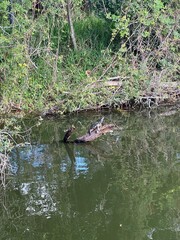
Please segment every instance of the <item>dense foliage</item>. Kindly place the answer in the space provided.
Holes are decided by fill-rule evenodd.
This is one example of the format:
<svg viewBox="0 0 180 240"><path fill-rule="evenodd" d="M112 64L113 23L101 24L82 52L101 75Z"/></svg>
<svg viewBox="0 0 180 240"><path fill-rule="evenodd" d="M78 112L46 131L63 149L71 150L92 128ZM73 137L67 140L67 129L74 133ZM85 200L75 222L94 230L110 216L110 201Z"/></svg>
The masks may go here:
<svg viewBox="0 0 180 240"><path fill-rule="evenodd" d="M70 1L59 0L55 1L51 0L25 1L16 0L16 1L3 0L0 4L0 70L1 106L2 110L9 111L14 107L25 110L40 110L58 105L59 112L72 111L98 105L109 104L138 95L141 90L150 86L150 82L165 81L177 81L178 75L179 29L178 0L157 0L149 1L145 0L107 1L82 0ZM93 83L100 80L105 81L109 78L119 75L124 84L123 92L103 87L97 87ZM67 14L66 4L70 4L71 14L77 45L76 51L73 47Z"/></svg>

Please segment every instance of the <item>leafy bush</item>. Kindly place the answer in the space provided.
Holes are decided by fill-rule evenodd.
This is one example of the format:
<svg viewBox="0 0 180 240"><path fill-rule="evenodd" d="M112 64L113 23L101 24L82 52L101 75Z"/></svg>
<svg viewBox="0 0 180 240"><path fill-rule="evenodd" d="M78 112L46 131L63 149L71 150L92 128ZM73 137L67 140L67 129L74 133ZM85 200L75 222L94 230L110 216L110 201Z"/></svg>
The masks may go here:
<svg viewBox="0 0 180 240"><path fill-rule="evenodd" d="M127 99L132 96L137 96L141 90L148 87L151 82L166 81L177 81L179 68L179 49L178 44L179 36L178 21L179 23L178 6L176 1L155 0L151 1L122 1L109 5L109 1L84 1L91 4L86 10L82 0L74 1L71 9L78 49L74 51L71 41L71 37L67 17L65 2L61 0L55 1L42 1L43 11L38 11L33 14L36 9L32 9L32 1L26 1L22 3L18 1L13 1L10 11L9 0L0 3L0 74L1 104L4 108L12 102L21 106L25 110L41 110L47 107L61 103L62 111L78 109L80 105L84 108L99 101L99 96L101 96L100 102L106 104L122 98ZM96 89L88 88L89 84L118 75L124 83L123 95L118 90L101 88L97 93ZM9 15L13 16L13 23L10 22ZM86 90L82 95L82 85ZM91 74L87 75L88 70Z"/></svg>

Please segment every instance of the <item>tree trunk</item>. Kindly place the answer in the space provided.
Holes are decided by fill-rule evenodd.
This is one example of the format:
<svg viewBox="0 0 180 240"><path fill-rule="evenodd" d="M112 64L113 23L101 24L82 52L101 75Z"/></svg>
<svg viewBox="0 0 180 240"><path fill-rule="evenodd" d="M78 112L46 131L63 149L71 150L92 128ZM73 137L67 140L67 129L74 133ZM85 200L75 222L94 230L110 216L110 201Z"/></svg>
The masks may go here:
<svg viewBox="0 0 180 240"><path fill-rule="evenodd" d="M74 29L72 20L71 11L71 0L67 0L67 12L68 22L69 24L71 37L74 49L77 50L77 46L76 41Z"/></svg>
<svg viewBox="0 0 180 240"><path fill-rule="evenodd" d="M13 2L12 0L9 0L8 13L8 17L10 24L14 24L14 14L12 10L12 6Z"/></svg>

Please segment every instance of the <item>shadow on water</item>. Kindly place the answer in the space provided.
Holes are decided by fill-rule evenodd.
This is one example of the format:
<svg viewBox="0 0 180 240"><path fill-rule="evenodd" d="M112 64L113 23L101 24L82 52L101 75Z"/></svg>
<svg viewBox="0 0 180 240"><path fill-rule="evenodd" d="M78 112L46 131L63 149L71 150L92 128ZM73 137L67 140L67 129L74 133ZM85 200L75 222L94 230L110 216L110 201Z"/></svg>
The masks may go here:
<svg viewBox="0 0 180 240"><path fill-rule="evenodd" d="M161 116L157 113L151 114L122 114L116 112L109 114L105 113L105 122L115 124L123 129L118 128L112 133L102 137L92 143L84 144L65 144L59 141L63 138L63 130L73 123L77 129L74 138L85 133L91 121L98 119L100 114L92 116L84 114L58 119L43 120L36 126L31 129L31 145L15 148L10 156L13 167L13 177L6 192L1 193L0 198L1 207L0 214L0 225L1 239L61 239L65 240L96 239L101 240L118 239L129 240L152 239L161 240L180 239L180 179L179 118L178 114L166 117ZM38 119L23 120L23 125L28 128L36 124Z"/></svg>

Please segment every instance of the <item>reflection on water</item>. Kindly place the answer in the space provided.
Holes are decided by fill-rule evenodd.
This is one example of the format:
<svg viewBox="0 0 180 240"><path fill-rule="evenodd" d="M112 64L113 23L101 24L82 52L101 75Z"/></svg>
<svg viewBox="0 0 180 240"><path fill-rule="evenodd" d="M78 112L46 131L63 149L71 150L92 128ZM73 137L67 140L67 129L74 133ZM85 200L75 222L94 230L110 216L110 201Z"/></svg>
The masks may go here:
<svg viewBox="0 0 180 240"><path fill-rule="evenodd" d="M33 128L31 136L32 145L16 148L11 155L11 160L13 167L13 177L6 192L2 192L0 196L1 207L0 214L0 230L2 234L1 239L78 239L97 239L102 240L117 239L140 240L138 239L175 240L180 238L180 198L179 157L180 152L179 145L180 140L179 131L179 118L178 114L166 117L155 114L150 115L142 114L128 114L123 116L119 113L105 115L105 122L112 122L123 129L118 128L112 133L102 137L93 143L85 144L64 144L60 141L64 135L63 130L72 123L76 126L78 135L84 134L91 121L100 116L75 115L72 119L67 118L43 121L40 126ZM25 122L27 127L33 125L35 120Z"/></svg>

